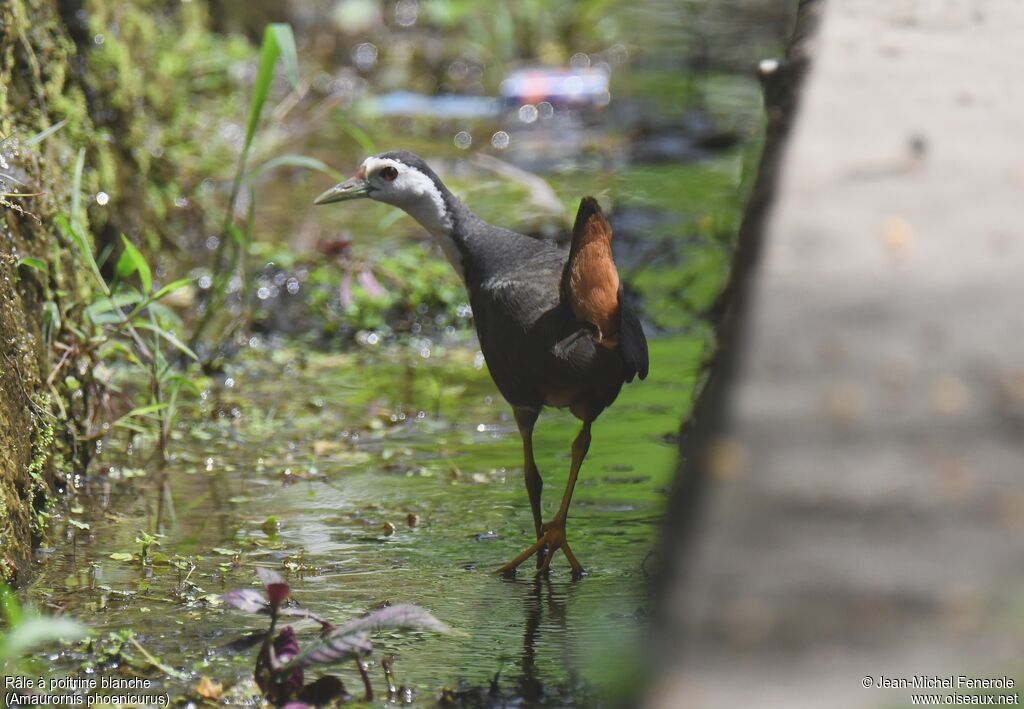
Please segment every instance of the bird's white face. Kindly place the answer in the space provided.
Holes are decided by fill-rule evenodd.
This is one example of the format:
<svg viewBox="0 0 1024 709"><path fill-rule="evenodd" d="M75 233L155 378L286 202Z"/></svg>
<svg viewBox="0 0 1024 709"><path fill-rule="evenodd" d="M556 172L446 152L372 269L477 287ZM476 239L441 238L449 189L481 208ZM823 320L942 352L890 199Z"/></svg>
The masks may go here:
<svg viewBox="0 0 1024 709"><path fill-rule="evenodd" d="M441 190L430 176L413 166L393 158L373 156L365 159L354 177L326 191L315 200L315 204L325 204L362 198L368 198L398 207L414 218L434 236L457 271L462 275L462 264L451 237L453 222Z"/></svg>
<svg viewBox="0 0 1024 709"><path fill-rule="evenodd" d="M438 209L444 209L444 203L440 192L430 177L414 167L406 165L400 161L387 158L369 157L364 161L357 174L370 184L371 190L368 196L373 199L405 208L407 205L422 201L429 201Z"/></svg>
<svg viewBox="0 0 1024 709"><path fill-rule="evenodd" d="M332 188L317 198L316 205L365 197L401 208L416 219L434 234L443 233L450 229L450 220L443 196L431 177L412 166L391 158L369 157L362 164L354 177Z"/></svg>

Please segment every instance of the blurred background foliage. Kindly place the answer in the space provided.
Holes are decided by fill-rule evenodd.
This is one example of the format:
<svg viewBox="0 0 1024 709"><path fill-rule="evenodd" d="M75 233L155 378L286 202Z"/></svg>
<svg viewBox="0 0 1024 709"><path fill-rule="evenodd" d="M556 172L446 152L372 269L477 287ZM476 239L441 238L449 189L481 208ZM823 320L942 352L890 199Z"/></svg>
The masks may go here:
<svg viewBox="0 0 1024 709"><path fill-rule="evenodd" d="M640 244L622 257L640 294L661 304L650 310L652 324L678 329L713 296L741 202L735 191L758 144L759 92L751 73L756 59L773 52L789 18L788 3L757 0L738 2L522 2L319 0L311 2L113 2L90 0L68 15L84 66L86 104L68 98L51 113L67 117L67 138L87 148L83 188L93 199L84 200L99 252L119 250L119 233L125 233L151 256L158 279L191 273L200 288L177 296L184 313L201 312L214 279L210 257L225 237L219 227L244 139L248 97L257 70L253 48L268 22L290 22L295 31L302 78L294 91L279 68L248 165L253 168L283 154L306 156L341 172L352 171L368 152L400 147L423 153L482 216L503 225L549 236L564 236L578 197L592 191L624 218L614 225L624 244ZM244 266L255 279L250 289L245 272L228 284L229 297L216 329L233 331L239 317L261 330L329 340L369 330L462 324L454 275L431 264L437 254L413 224L382 205L360 204L356 210L312 210L308 199L330 181L318 172L286 164L252 177L235 205L238 228L252 230ZM591 66L610 73L610 102L600 110L571 112L526 125L504 103L495 111L464 103L412 105L399 91L425 96L497 97L502 81L518 67ZM536 194L536 186L473 160L477 153L492 154L543 178L562 208ZM693 240L719 244L718 255L699 248L694 266L651 274L650 260L674 266L690 261L678 244ZM662 237L666 254L633 257L632 251L654 250ZM491 138L501 130L511 137L502 148ZM460 132L470 135L470 146L452 144ZM694 283L702 274L714 274L710 284Z"/></svg>

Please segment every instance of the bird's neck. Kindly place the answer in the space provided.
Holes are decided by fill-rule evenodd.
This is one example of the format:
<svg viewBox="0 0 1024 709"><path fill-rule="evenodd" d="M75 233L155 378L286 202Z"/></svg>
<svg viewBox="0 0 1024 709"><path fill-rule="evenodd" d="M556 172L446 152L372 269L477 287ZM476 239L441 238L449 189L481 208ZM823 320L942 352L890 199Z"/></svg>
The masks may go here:
<svg viewBox="0 0 1024 709"><path fill-rule="evenodd" d="M408 204L399 205L430 233L458 274L465 282L465 275L470 266L472 255L469 233L469 225L480 220L461 201L442 185L432 193Z"/></svg>

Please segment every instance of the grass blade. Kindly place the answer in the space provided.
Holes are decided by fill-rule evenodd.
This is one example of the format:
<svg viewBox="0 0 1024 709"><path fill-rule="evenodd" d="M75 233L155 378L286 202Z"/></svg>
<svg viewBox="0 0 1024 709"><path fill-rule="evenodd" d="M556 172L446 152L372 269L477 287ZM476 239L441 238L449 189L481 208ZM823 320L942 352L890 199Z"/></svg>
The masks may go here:
<svg viewBox="0 0 1024 709"><path fill-rule="evenodd" d="M116 265L115 272L119 279L124 280L137 272L141 281L143 293L150 293L152 286L152 277L150 267L141 253L135 245L123 234L121 236L124 249Z"/></svg>
<svg viewBox="0 0 1024 709"><path fill-rule="evenodd" d="M91 246L82 234L76 227L73 221L69 221L63 214L58 214L55 218L55 223L64 231L66 236L76 245L80 253L92 271L100 287L105 294L109 295L109 290L92 252ZM76 200L74 195L78 194L77 189L73 195L73 206ZM81 151L80 156L85 155ZM80 178L80 171L78 177Z"/></svg>
<svg viewBox="0 0 1024 709"><path fill-rule="evenodd" d="M71 224L76 227L79 223L79 211L81 203L81 184L84 167L85 157L85 147L79 149L74 168L71 201Z"/></svg>
<svg viewBox="0 0 1024 709"><path fill-rule="evenodd" d="M140 417L157 413L167 408L168 405L164 403L159 403L137 407L124 414L121 418L127 419L134 417Z"/></svg>
<svg viewBox="0 0 1024 709"><path fill-rule="evenodd" d="M272 32L278 47L281 59L293 90L297 90L299 85L298 61L296 47L292 30L288 23L274 23L269 25L268 30Z"/></svg>
<svg viewBox="0 0 1024 709"><path fill-rule="evenodd" d="M275 32L272 24L266 28L261 48L259 66L252 92L249 115L243 149L243 155L247 153L253 139L263 107L266 101L273 78L273 69L280 52Z"/></svg>
<svg viewBox="0 0 1024 709"><path fill-rule="evenodd" d="M68 119L65 118L40 132L32 136L25 141L25 144L30 146L38 144L54 133L64 127Z"/></svg>
<svg viewBox="0 0 1024 709"><path fill-rule="evenodd" d="M46 263L41 259L29 256L18 259L17 264L19 266L27 266L37 270L45 274L47 271Z"/></svg>
<svg viewBox="0 0 1024 709"><path fill-rule="evenodd" d="M365 155L372 155L378 152L375 143L367 133L355 124L348 121L344 121L342 127L357 144L359 144Z"/></svg>
<svg viewBox="0 0 1024 709"><path fill-rule="evenodd" d="M194 360L198 361L198 357L192 349L178 339L176 335L164 329L147 322L138 322L133 326L138 329L150 330L176 348Z"/></svg>
<svg viewBox="0 0 1024 709"><path fill-rule="evenodd" d="M320 160L312 157L295 154L285 154L267 161L248 174L243 181L247 183L254 181L265 173L282 166L300 167L324 173L339 181L344 180L344 175L340 172L331 168Z"/></svg>
<svg viewBox="0 0 1024 709"><path fill-rule="evenodd" d="M161 299L165 296L189 285L193 282L191 278L181 278L160 288L152 297L152 301L156 301Z"/></svg>

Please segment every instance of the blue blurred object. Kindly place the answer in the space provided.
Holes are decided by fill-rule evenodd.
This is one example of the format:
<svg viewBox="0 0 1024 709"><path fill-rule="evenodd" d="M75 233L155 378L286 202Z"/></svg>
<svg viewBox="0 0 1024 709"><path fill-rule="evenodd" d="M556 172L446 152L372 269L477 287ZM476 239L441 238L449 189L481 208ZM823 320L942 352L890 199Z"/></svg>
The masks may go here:
<svg viewBox="0 0 1024 709"><path fill-rule="evenodd" d="M417 116L428 115L433 117L454 119L491 118L500 115L501 101L492 97L468 96L449 94L432 96L406 91L395 91L367 99L368 110L379 115L390 116Z"/></svg>
<svg viewBox="0 0 1024 709"><path fill-rule="evenodd" d="M507 107L525 104L538 104L546 101L553 106L600 107L607 105L610 100L608 72L594 68L565 68L536 67L514 71L501 82L500 92Z"/></svg>

